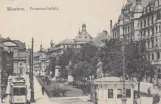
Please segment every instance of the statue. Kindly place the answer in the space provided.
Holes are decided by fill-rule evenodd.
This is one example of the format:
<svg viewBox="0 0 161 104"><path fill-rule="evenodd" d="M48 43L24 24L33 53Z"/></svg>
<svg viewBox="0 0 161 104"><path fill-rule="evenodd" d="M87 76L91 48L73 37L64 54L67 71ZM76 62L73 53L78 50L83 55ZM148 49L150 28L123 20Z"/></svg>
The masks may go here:
<svg viewBox="0 0 161 104"><path fill-rule="evenodd" d="M60 59L58 55L56 57L56 65L59 65Z"/></svg>
<svg viewBox="0 0 161 104"><path fill-rule="evenodd" d="M56 81L59 76L60 78L60 74L61 66L59 65L60 63L60 59L58 55L57 54L56 59L55 72L54 78L53 78L50 80Z"/></svg>
<svg viewBox="0 0 161 104"><path fill-rule="evenodd" d="M98 64L96 65L97 71L97 78L99 78L103 77L102 64L101 60L99 58L98 60Z"/></svg>
<svg viewBox="0 0 161 104"><path fill-rule="evenodd" d="M68 65L67 66L67 70L69 74L71 71L72 62L70 61Z"/></svg>

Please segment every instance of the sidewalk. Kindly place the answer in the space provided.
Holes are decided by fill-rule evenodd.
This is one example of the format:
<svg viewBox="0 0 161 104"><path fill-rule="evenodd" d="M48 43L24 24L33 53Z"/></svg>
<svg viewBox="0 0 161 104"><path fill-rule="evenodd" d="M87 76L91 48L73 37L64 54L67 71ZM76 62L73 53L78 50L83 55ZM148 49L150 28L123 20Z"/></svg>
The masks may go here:
<svg viewBox="0 0 161 104"><path fill-rule="evenodd" d="M35 76L34 77L34 95L36 102L34 103L30 103L33 104L59 104L57 103L54 102L54 103L50 101L46 93L43 95L42 96L41 86ZM28 93L27 97L29 101L30 99L30 94L31 96L30 90L29 88ZM26 79L28 84L27 86L29 87L30 83L29 85L29 78Z"/></svg>

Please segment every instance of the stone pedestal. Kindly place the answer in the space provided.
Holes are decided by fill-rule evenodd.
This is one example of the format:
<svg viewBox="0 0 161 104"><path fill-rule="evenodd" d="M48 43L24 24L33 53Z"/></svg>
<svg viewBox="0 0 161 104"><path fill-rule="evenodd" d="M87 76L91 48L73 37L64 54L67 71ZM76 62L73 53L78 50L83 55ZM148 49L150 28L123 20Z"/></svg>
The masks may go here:
<svg viewBox="0 0 161 104"><path fill-rule="evenodd" d="M61 66L57 65L55 67L55 73L54 78L53 78L50 80L56 81L56 78L60 76L59 70L60 71L61 70Z"/></svg>
<svg viewBox="0 0 161 104"><path fill-rule="evenodd" d="M73 77L71 73L69 73L68 76L68 82L72 82L73 81Z"/></svg>

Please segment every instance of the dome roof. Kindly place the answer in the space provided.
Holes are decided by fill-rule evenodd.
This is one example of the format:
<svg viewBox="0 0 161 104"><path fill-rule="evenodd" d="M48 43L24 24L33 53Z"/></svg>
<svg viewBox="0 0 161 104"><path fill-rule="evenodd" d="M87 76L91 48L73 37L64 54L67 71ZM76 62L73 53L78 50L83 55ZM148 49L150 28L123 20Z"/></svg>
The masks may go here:
<svg viewBox="0 0 161 104"><path fill-rule="evenodd" d="M82 24L82 27L86 27L86 24Z"/></svg>
<svg viewBox="0 0 161 104"><path fill-rule="evenodd" d="M72 39L66 39L62 41L58 44L65 44L63 45L68 44L75 44L75 41Z"/></svg>
<svg viewBox="0 0 161 104"><path fill-rule="evenodd" d="M143 9L142 5L136 5L134 9L134 12L142 12L143 10Z"/></svg>

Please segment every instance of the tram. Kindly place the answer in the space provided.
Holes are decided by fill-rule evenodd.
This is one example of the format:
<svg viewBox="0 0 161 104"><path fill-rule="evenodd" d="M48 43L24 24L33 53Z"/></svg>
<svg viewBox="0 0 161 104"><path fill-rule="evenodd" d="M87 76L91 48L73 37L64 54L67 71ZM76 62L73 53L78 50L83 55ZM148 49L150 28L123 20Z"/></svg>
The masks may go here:
<svg viewBox="0 0 161 104"><path fill-rule="evenodd" d="M16 77L18 78L13 78L10 84L10 104L26 104L27 100L27 86L24 78L20 77Z"/></svg>

